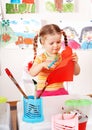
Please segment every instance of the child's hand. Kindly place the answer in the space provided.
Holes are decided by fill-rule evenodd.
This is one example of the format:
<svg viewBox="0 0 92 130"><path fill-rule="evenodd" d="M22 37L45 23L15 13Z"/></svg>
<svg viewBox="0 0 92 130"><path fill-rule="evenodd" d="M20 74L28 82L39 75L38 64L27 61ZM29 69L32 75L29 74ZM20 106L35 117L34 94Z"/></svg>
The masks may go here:
<svg viewBox="0 0 92 130"><path fill-rule="evenodd" d="M78 61L78 57L76 53L73 53L72 56L72 60L77 63Z"/></svg>
<svg viewBox="0 0 92 130"><path fill-rule="evenodd" d="M43 67L47 69L50 69L54 64L53 65L51 60L48 60L43 63Z"/></svg>
<svg viewBox="0 0 92 130"><path fill-rule="evenodd" d="M80 72L80 67L78 63L78 57L76 53L73 53L72 56L72 61L76 62L75 63L74 68L74 75L78 75Z"/></svg>

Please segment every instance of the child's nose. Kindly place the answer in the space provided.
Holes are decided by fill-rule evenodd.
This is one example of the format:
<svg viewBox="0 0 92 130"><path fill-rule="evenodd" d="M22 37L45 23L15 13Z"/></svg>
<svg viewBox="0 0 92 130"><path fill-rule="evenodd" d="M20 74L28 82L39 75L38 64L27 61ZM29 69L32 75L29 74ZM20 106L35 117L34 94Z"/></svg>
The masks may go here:
<svg viewBox="0 0 92 130"><path fill-rule="evenodd" d="M54 44L54 46L57 46L58 45L56 41Z"/></svg>

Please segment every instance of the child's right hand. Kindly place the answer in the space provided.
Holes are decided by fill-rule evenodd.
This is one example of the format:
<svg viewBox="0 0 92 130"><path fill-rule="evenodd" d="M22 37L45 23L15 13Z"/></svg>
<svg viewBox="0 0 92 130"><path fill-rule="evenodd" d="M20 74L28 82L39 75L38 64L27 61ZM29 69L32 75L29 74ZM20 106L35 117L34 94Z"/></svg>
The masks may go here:
<svg viewBox="0 0 92 130"><path fill-rule="evenodd" d="M53 65L51 60L46 60L48 61L43 62L43 67L47 69L51 69L49 68L53 67L54 63Z"/></svg>

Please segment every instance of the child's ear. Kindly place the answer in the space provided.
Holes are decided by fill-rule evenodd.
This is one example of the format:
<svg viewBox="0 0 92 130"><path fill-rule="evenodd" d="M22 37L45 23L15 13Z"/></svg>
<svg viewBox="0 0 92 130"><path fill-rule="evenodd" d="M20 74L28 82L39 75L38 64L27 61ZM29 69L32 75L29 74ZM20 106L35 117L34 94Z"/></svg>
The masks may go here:
<svg viewBox="0 0 92 130"><path fill-rule="evenodd" d="M44 44L44 41L40 38L39 40L42 45Z"/></svg>
<svg viewBox="0 0 92 130"><path fill-rule="evenodd" d="M42 42L41 37L39 40L42 45Z"/></svg>

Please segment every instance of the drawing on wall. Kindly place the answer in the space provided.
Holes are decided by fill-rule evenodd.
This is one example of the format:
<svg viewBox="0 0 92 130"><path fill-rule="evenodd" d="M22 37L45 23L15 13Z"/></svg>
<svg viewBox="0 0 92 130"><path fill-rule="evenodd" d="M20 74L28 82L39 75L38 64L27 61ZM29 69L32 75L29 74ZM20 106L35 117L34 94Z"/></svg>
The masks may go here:
<svg viewBox="0 0 92 130"><path fill-rule="evenodd" d="M30 19L26 19L20 18L22 19L14 20L16 19L6 20L2 20L2 22L0 24L0 36L1 46L3 47L11 43L13 47L13 43L14 44L18 46L23 49L27 47L33 43L33 39L34 37L38 32L41 27L41 20L39 19L40 20L32 18Z"/></svg>
<svg viewBox="0 0 92 130"><path fill-rule="evenodd" d="M47 11L52 12L74 12L74 9L75 5L74 0L45 0L45 6Z"/></svg>
<svg viewBox="0 0 92 130"><path fill-rule="evenodd" d="M35 13L35 4L34 0L22 0L22 2L19 0L10 0L10 3L6 3L6 14L11 14L22 13L20 14L27 13Z"/></svg>
<svg viewBox="0 0 92 130"><path fill-rule="evenodd" d="M11 43L15 42L17 37L16 37L14 32L12 28L10 26L10 21L8 20L2 20L0 23L0 46L3 47Z"/></svg>
<svg viewBox="0 0 92 130"><path fill-rule="evenodd" d="M73 49L80 49L81 47L80 43L77 42L79 41L75 39L78 38L78 34L76 30L74 30L76 29L70 26L67 26L64 28L63 29L67 36L68 41L68 45ZM65 45L63 41L62 44L63 48L65 48Z"/></svg>
<svg viewBox="0 0 92 130"><path fill-rule="evenodd" d="M16 35L18 38L16 42L16 45L18 45L23 48L24 45L24 48L26 44L26 47L32 44L34 36L36 35L41 27L41 20L31 19L26 20L28 19L21 19L18 21L12 21L11 23ZM20 29L20 31L18 31L18 29L17 28L21 28ZM16 25L17 27L16 29Z"/></svg>
<svg viewBox="0 0 92 130"><path fill-rule="evenodd" d="M38 17L34 18L30 18L26 19L21 18L17 20L13 19L5 20L1 20L0 25L0 46L2 47L6 47L7 45L11 47L20 47L18 48L24 49L31 46L33 44L33 40L34 36L38 33L40 28L41 28L42 24L42 20ZM68 42L69 46L73 49L81 49L85 50L88 49L92 49L92 22L84 21L83 22L79 21L68 22L68 23L64 21L60 22L54 21L54 23L59 25L61 29L62 29L66 32L68 40ZM65 47L63 42L62 41L62 45L63 49Z"/></svg>
<svg viewBox="0 0 92 130"><path fill-rule="evenodd" d="M74 22L70 21L72 22L67 21L69 22L65 21L57 21L56 20L55 25L57 22L61 29L62 29L66 32L68 40L68 45L73 49L79 49L83 50L92 49L92 21L72 21ZM62 41L62 45L63 49L65 47L63 42Z"/></svg>
<svg viewBox="0 0 92 130"><path fill-rule="evenodd" d="M79 40L81 44L81 48L85 50L86 49L92 49L92 26L87 26L83 28L82 28Z"/></svg>

